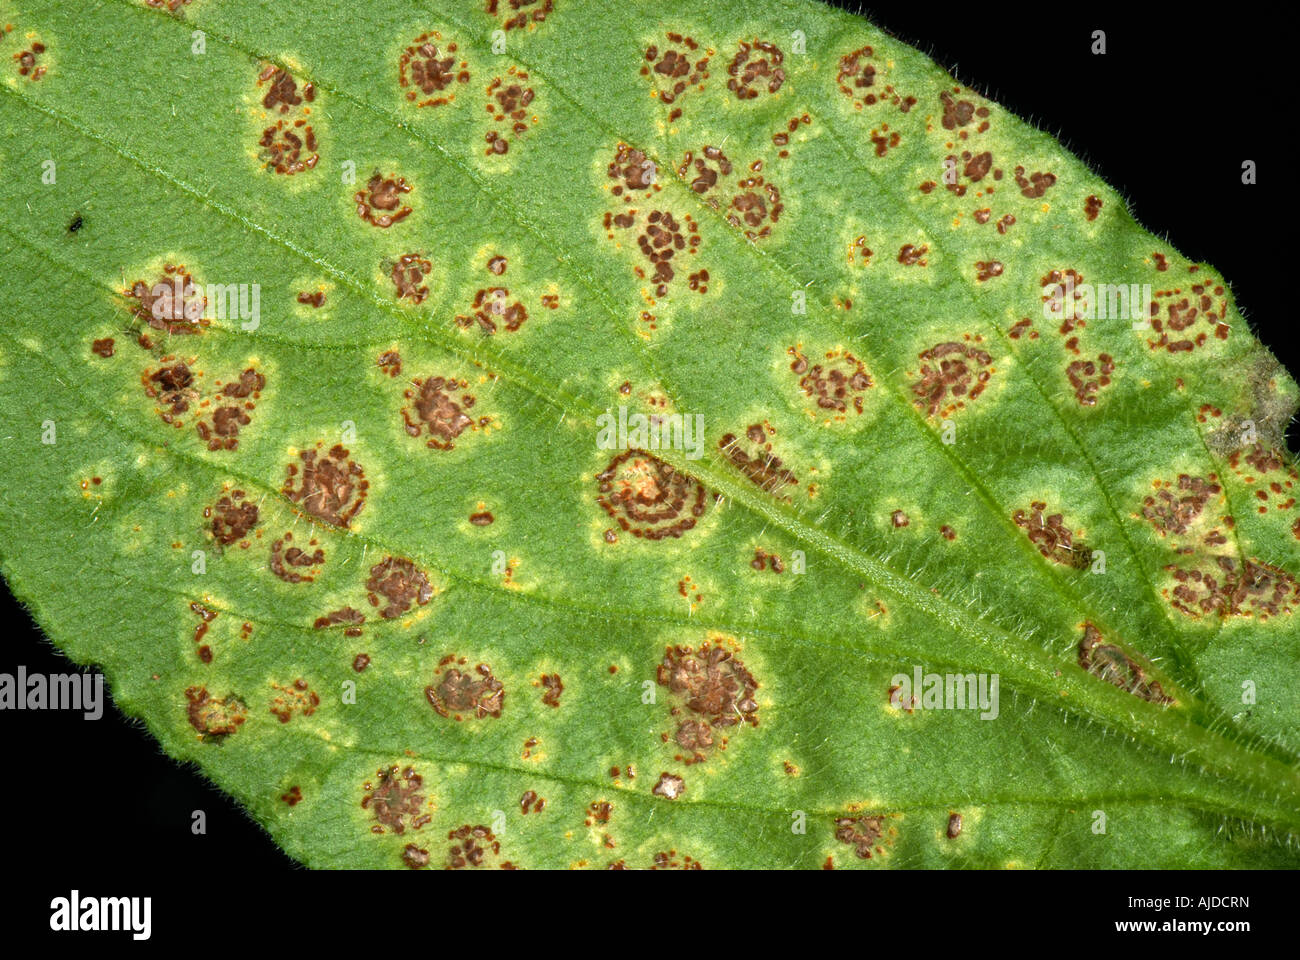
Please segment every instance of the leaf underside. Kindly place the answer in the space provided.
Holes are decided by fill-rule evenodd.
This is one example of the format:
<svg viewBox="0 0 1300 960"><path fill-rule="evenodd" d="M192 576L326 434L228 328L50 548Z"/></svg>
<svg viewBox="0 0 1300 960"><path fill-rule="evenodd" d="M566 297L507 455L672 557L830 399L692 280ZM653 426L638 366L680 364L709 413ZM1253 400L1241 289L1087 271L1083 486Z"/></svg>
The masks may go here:
<svg viewBox="0 0 1300 960"><path fill-rule="evenodd" d="M1252 336L1223 279L1138 227L1120 197L1063 148L859 18L807 1L655 5L651 16L611 2L357 2L304 17L300 6L220 0L110 0L95 7L25 0L3 10L0 392L0 549L5 577L53 641L76 662L102 667L117 705L231 794L300 862L319 867L1295 867L1300 798L1297 468L1282 439L1297 385ZM920 674L998 677L997 710L947 708L899 682ZM1105 286L1152 290L1139 320L1103 313ZM659 448L635 434L636 414L692 430ZM623 406L633 434L603 431Z"/></svg>

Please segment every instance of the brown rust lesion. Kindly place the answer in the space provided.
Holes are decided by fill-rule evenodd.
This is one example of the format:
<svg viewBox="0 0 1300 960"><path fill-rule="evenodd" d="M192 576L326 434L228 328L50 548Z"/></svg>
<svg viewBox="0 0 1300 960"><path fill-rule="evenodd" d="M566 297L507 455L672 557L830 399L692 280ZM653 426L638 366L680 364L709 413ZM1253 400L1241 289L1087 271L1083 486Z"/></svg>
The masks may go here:
<svg viewBox="0 0 1300 960"><path fill-rule="evenodd" d="M1078 663L1082 669L1147 702L1168 705L1177 703L1173 698L1165 694L1159 682L1149 678L1147 670L1118 646L1104 641L1101 631L1091 623L1085 623L1083 636L1078 647Z"/></svg>

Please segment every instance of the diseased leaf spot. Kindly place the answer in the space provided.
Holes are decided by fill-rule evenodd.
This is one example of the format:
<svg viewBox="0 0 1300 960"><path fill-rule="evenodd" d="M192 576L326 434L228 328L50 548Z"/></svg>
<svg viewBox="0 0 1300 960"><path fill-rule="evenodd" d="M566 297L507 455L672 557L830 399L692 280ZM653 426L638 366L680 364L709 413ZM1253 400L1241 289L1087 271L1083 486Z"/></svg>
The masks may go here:
<svg viewBox="0 0 1300 960"><path fill-rule="evenodd" d="M306 680L298 678L292 684L284 686L272 683L272 687L276 692L270 700L270 712L277 717L282 724L288 723L295 715L310 716L314 714L320 703L320 698L310 687Z"/></svg>
<svg viewBox="0 0 1300 960"><path fill-rule="evenodd" d="M944 91L939 94L942 107L942 126L947 130L955 130L972 122L976 113L975 105L971 102L966 100L955 100L950 92ZM988 112L986 108L983 115L987 116Z"/></svg>
<svg viewBox="0 0 1300 960"><path fill-rule="evenodd" d="M675 800L684 793L686 789L684 778L663 771L652 790L653 794L669 800Z"/></svg>
<svg viewBox="0 0 1300 960"><path fill-rule="evenodd" d="M656 852L649 870L703 870L702 863L687 855L679 855L676 850ZM623 861L618 861L618 869L625 869L622 865ZM611 864L610 869L614 869L615 865Z"/></svg>
<svg viewBox="0 0 1300 960"><path fill-rule="evenodd" d="M735 54L727 69L729 77L727 87L742 101L756 99L764 89L770 94L775 94L785 81L786 75L782 65L784 58L782 51L772 43L755 38L752 42L741 41Z"/></svg>
<svg viewBox="0 0 1300 960"><path fill-rule="evenodd" d="M472 826L466 824L448 833L448 840L451 841L446 865L446 869L482 868L517 869L510 861L501 859L501 843L488 828L482 825Z"/></svg>
<svg viewBox="0 0 1300 960"><path fill-rule="evenodd" d="M733 171L733 165L720 148L706 145L698 158L688 151L676 171L680 179L687 180L694 168L695 176L689 181L692 191L703 196L709 205L721 211L731 226L742 230L751 241L771 236L771 224L777 223L784 209L779 189L758 173L762 168L762 160L756 160L750 165L749 175L740 177L736 182L735 190L724 208L721 200L712 193L723 178L730 176Z"/></svg>
<svg viewBox="0 0 1300 960"><path fill-rule="evenodd" d="M543 812L546 802L545 798L540 798L534 790L527 790L520 798L521 815L526 815L531 812L535 814Z"/></svg>
<svg viewBox="0 0 1300 960"><path fill-rule="evenodd" d="M655 95L659 102L670 108L668 119L670 123L682 117L682 109L675 102L690 89L703 90L710 75L708 69L710 58L707 51L701 56L699 52L700 46L693 38L669 31L666 36L668 42L662 50L656 43L649 46L644 54L645 64L640 68L641 75L651 78Z"/></svg>
<svg viewBox="0 0 1300 960"><path fill-rule="evenodd" d="M407 299L414 304L421 304L430 293L424 279L432 272L432 261L417 253L410 253L401 256L391 266L390 275L396 291L397 300Z"/></svg>
<svg viewBox="0 0 1300 960"><path fill-rule="evenodd" d="M371 828L371 833L382 834L388 831L398 835L403 834L407 828L417 831L423 827L431 820L431 816L423 811L427 801L422 787L423 778L409 766L400 770L397 764L378 770L374 781L365 783L363 788L367 795L361 800L361 807L371 813L375 824Z"/></svg>
<svg viewBox="0 0 1300 960"><path fill-rule="evenodd" d="M123 296L139 302L129 307L133 316L156 329L163 330L170 334L197 334L210 321L204 316L208 301L183 264L167 263L162 273L152 284L142 280L135 281Z"/></svg>
<svg viewBox="0 0 1300 960"><path fill-rule="evenodd" d="M1222 490L1213 474L1209 479L1180 474L1175 484L1157 480L1153 483L1157 491L1143 500L1142 515L1162 536L1185 534L1202 513L1211 498L1220 494Z"/></svg>
<svg viewBox="0 0 1300 960"><path fill-rule="evenodd" d="M589 803L588 810L588 815L584 825L591 827L595 824L603 825L609 823L612 818L612 810L613 806L611 802L600 800Z"/></svg>
<svg viewBox="0 0 1300 960"><path fill-rule="evenodd" d="M1111 384L1111 375L1115 369L1114 359L1108 354L1102 353L1095 362L1091 360L1074 360L1068 366L1066 372L1077 402L1083 406L1095 406L1096 396L1099 389Z"/></svg>
<svg viewBox="0 0 1300 960"><path fill-rule="evenodd" d="M488 15L499 18L503 30L533 28L544 21L554 11L554 0L486 0L485 9Z"/></svg>
<svg viewBox="0 0 1300 960"><path fill-rule="evenodd" d="M1187 569L1172 564L1165 567L1177 584L1167 596L1173 608L1193 618L1216 613L1223 619L1231 616L1256 617L1262 622L1272 617L1291 613L1300 599L1300 584L1293 575L1278 567L1252 559L1241 561L1228 555L1203 559Z"/></svg>
<svg viewBox="0 0 1300 960"><path fill-rule="evenodd" d="M231 545L245 538L257 523L258 517L258 508L256 504L245 499L245 493L241 490L234 490L228 495L222 496L213 507L205 509L204 516L212 519L211 527L214 538L222 545Z"/></svg>
<svg viewBox="0 0 1300 960"><path fill-rule="evenodd" d="M400 375L402 368L402 363L400 355L397 350L388 350L379 356L376 361L376 366L391 378L395 378Z"/></svg>
<svg viewBox="0 0 1300 960"><path fill-rule="evenodd" d="M411 560L390 557L372 567L366 585L370 604L377 607L381 605L381 596L385 602L379 616L385 619L393 619L408 611L414 602L422 606L427 604L433 593L433 588L426 574L417 568Z"/></svg>
<svg viewBox="0 0 1300 960"><path fill-rule="evenodd" d="M945 417L955 410L976 399L985 390L993 372L991 355L984 350L966 343L948 341L936 345L917 354L922 362L919 378L911 384L915 405L932 418L941 413Z"/></svg>
<svg viewBox="0 0 1300 960"><path fill-rule="evenodd" d="M292 546L293 536L291 532L286 532L284 536L274 541L271 548L269 566L273 574L287 583L312 582L325 560L325 555L315 539L309 540L308 547L316 547L313 553L309 554L297 546Z"/></svg>
<svg viewBox="0 0 1300 960"><path fill-rule="evenodd" d="M870 816L842 817L836 819L834 835L837 841L852 848L856 857L860 859L872 859L874 855L884 855L886 845L893 843L888 834L895 833L891 827L887 832L887 818L882 815L868 815Z"/></svg>
<svg viewBox="0 0 1300 960"><path fill-rule="evenodd" d="M1032 319L1028 318L1022 318L1012 325L1007 332L1010 339L1017 340L1022 338L1027 332L1029 340L1037 340L1039 336L1038 332L1033 329Z"/></svg>
<svg viewBox="0 0 1300 960"><path fill-rule="evenodd" d="M1053 173L1035 172L1026 177L1024 168L1018 165L1014 171L1015 180L1024 197L1034 199L1041 198L1051 186L1055 184L1057 178Z"/></svg>
<svg viewBox="0 0 1300 960"><path fill-rule="evenodd" d="M303 466L291 462L287 468L287 477L281 492L311 516L337 527L346 528L364 506L369 484L361 467L349 458L349 451L340 445L334 445L324 456L319 452L324 443L318 442L315 449L302 451L299 456Z"/></svg>
<svg viewBox="0 0 1300 960"><path fill-rule="evenodd" d="M1148 679L1142 667L1115 645L1104 643L1100 631L1088 622L1078 650L1078 662L1083 669L1120 688L1148 702L1167 704L1174 703L1173 699L1165 695L1159 683Z"/></svg>
<svg viewBox="0 0 1300 960"><path fill-rule="evenodd" d="M498 321L508 332L516 332L528 318L527 308L520 300L510 301L510 289L503 287L492 287L477 290L468 314L456 316L457 325L468 330L476 323L485 334L492 335L498 331Z"/></svg>
<svg viewBox="0 0 1300 960"><path fill-rule="evenodd" d="M784 572L785 567L781 557L773 553L768 553L760 548L756 548L750 566L754 569L761 572L770 568L771 572L779 574Z"/></svg>
<svg viewBox="0 0 1300 960"><path fill-rule="evenodd" d="M961 814L955 813L950 813L948 820L946 834L949 839L955 839L961 834L963 823L963 818Z"/></svg>
<svg viewBox="0 0 1300 960"><path fill-rule="evenodd" d="M426 687L425 694L429 703L440 716L461 721L466 714L481 719L486 717L499 718L503 708L505 691L502 683L492 675L490 667L484 663L477 664L472 673L464 673L454 665L465 666L466 660L449 655L442 660L435 671L434 683Z"/></svg>
<svg viewBox="0 0 1300 960"><path fill-rule="evenodd" d="M918 265L922 267L928 266L928 262L925 257L930 248L926 245L904 244L900 249L897 260L901 265L910 266Z"/></svg>
<svg viewBox="0 0 1300 960"><path fill-rule="evenodd" d="M365 653L359 653L354 659L352 665L353 672L361 673L368 667L371 662L371 657Z"/></svg>
<svg viewBox="0 0 1300 960"><path fill-rule="evenodd" d="M326 294L320 290L310 293L301 290L297 295L296 299L298 303L308 305L317 309L322 308L326 300Z"/></svg>
<svg viewBox="0 0 1300 960"><path fill-rule="evenodd" d="M412 869L421 869L427 866L430 860L430 855L427 849L418 848L415 844L408 844L403 848L402 855L402 860L405 865Z"/></svg>
<svg viewBox="0 0 1300 960"><path fill-rule="evenodd" d="M92 351L95 355L105 359L111 358L114 354L115 346L114 338L107 338L97 339L92 342Z"/></svg>
<svg viewBox="0 0 1300 960"><path fill-rule="evenodd" d="M1103 205L1103 201L1094 195L1089 195L1086 199L1084 205L1084 211L1085 219L1089 222L1095 221Z"/></svg>
<svg viewBox="0 0 1300 960"><path fill-rule="evenodd" d="M1080 569L1087 568L1091 560L1092 550L1081 543L1076 543L1072 532L1065 526L1062 514L1045 515L1046 502L1033 502L1028 510L1018 509L1013 512L1012 518L1016 525L1023 529L1030 540L1044 557L1056 563Z"/></svg>
<svg viewBox="0 0 1300 960"><path fill-rule="evenodd" d="M301 94L297 91L297 83L289 72L273 64L265 64L257 77L258 88L266 86L267 90L261 101L262 106L273 115L277 112L282 115L264 130L258 142L259 158L265 167L280 175L294 175L314 168L319 161L317 138L313 127L306 121L312 109L305 105L315 101L315 86L310 83L304 84Z"/></svg>
<svg viewBox="0 0 1300 960"><path fill-rule="evenodd" d="M560 675L556 673L543 674L540 679L540 683L543 689L542 698L543 704L553 708L558 708L564 688Z"/></svg>
<svg viewBox="0 0 1300 960"><path fill-rule="evenodd" d="M726 649L706 642L696 651L686 646L667 647L663 658L656 671L656 684L667 688L674 697L670 712L677 726L671 737L690 756L683 761L688 764L705 761L709 748L715 747L715 729L724 729L744 723L756 728L759 722L757 702L754 697L759 684L742 662ZM725 739L716 746L725 748ZM683 718L683 709L690 712Z"/></svg>
<svg viewBox="0 0 1300 960"><path fill-rule="evenodd" d="M456 441L465 431L487 426L491 421L484 416L477 422L466 412L476 405L476 397L466 391L469 381L452 377L435 376L411 381L414 387L403 392L410 404L401 410L406 434L417 438L427 431L427 448L446 451L453 449Z"/></svg>
<svg viewBox="0 0 1300 960"><path fill-rule="evenodd" d="M303 798L300 787L295 785L291 787L288 791L280 797L281 801L292 807L301 802Z"/></svg>
<svg viewBox="0 0 1300 960"><path fill-rule="evenodd" d="M761 424L753 424L746 430L746 437L753 446L748 453L741 449L739 439L732 433L725 434L719 441L719 446L729 462L753 483L765 492L780 496L783 486L799 484L798 477L784 465L784 461L772 452L772 445L768 438L768 433L772 429Z"/></svg>
<svg viewBox="0 0 1300 960"><path fill-rule="evenodd" d="M454 84L466 84L470 78L467 61L456 62L458 46L454 41L443 45L441 34L435 31L421 34L404 50L399 59L398 70L399 85L405 92L405 98L419 107L436 107L452 103L455 98Z"/></svg>
<svg viewBox="0 0 1300 960"><path fill-rule="evenodd" d="M487 143L486 153L490 156L507 154L511 140L516 140L530 128L526 121L528 110L536 95L532 87L522 86L530 79L528 74L514 67L510 67L506 78L496 77L488 84L486 110L495 126L484 135Z"/></svg>
<svg viewBox="0 0 1300 960"><path fill-rule="evenodd" d="M861 110L869 106L888 103L898 107L901 112L908 113L917 102L916 97L899 95L892 84L881 83L886 72L874 60L874 49L870 46L865 46L839 57L836 81L840 93L851 101L855 109Z"/></svg>
<svg viewBox="0 0 1300 960"><path fill-rule="evenodd" d="M248 413L255 409L255 400L260 398L260 391L265 387L266 377L249 367L241 373L239 380L223 384L216 382L220 389L217 397L244 401L243 405L226 403L213 409L211 424L201 419L196 424L197 434L206 442L210 451L237 449L240 428L251 423ZM203 406L207 406L208 402L204 401Z"/></svg>
<svg viewBox="0 0 1300 960"><path fill-rule="evenodd" d="M975 263L977 281L982 283L1001 275L1004 270L1004 265L995 259L990 261L979 261Z"/></svg>
<svg viewBox="0 0 1300 960"><path fill-rule="evenodd" d="M1211 331L1217 339L1226 340L1231 328L1225 321L1228 306L1222 285L1195 283L1185 292L1181 287L1155 291L1150 306L1150 325L1159 338L1147 341L1152 350L1163 348L1170 353L1191 352L1205 344ZM1208 332L1199 326L1202 322L1212 329ZM1187 332L1197 326L1195 333Z"/></svg>
<svg viewBox="0 0 1300 960"><path fill-rule="evenodd" d="M910 523L910 519L904 511L900 510L894 510L891 515L891 523L894 528L902 528L907 527Z"/></svg>
<svg viewBox="0 0 1300 960"><path fill-rule="evenodd" d="M413 188L401 177L384 175L377 170L372 175L363 189L356 192L354 196L358 217L377 228L387 228L409 216L413 208L403 205L402 195L410 193Z"/></svg>
<svg viewBox="0 0 1300 960"><path fill-rule="evenodd" d="M199 392L195 386L195 378L188 365L182 361L152 371L146 370L141 378L146 394L160 402L158 413L163 422L181 427L184 423L178 417L199 401Z"/></svg>
<svg viewBox="0 0 1300 960"><path fill-rule="evenodd" d="M604 470L597 474L598 489L597 504L626 531L639 538L654 540L680 536L695 526L711 500L717 500L698 481L678 471L674 467L639 449L632 449L616 455Z"/></svg>
<svg viewBox="0 0 1300 960"><path fill-rule="evenodd" d="M35 41L27 48L13 55L12 59L17 63L17 71L20 76L27 78L29 82L35 82L41 80L47 72L48 67L39 62L47 50L45 43Z"/></svg>
<svg viewBox="0 0 1300 960"><path fill-rule="evenodd" d="M362 635L360 627L365 621L365 616L353 608L346 606L316 619L313 624L314 629L323 629L339 625L344 625L344 635L348 637L358 637Z"/></svg>
<svg viewBox="0 0 1300 960"><path fill-rule="evenodd" d="M1244 457L1245 463L1250 469L1243 468L1241 450L1234 450L1229 457L1229 462L1234 472L1246 486L1258 486L1254 491L1256 497L1264 504L1272 503L1274 510L1287 511L1296 506L1295 483L1300 477L1294 468L1287 467L1280 453L1256 443ZM1276 478L1268 478L1274 471L1282 475ZM1260 513L1266 512L1267 506L1260 506Z"/></svg>
<svg viewBox="0 0 1300 960"><path fill-rule="evenodd" d="M206 635L212 622L219 616L218 612L210 609L196 601L189 604L190 610L201 619L197 626L192 640L198 647L196 652L200 661L206 664L211 663L213 659L213 654L210 646L201 642Z"/></svg>
<svg viewBox="0 0 1300 960"><path fill-rule="evenodd" d="M882 124L879 128L871 130L869 136L874 148L875 157L885 157L890 149L898 146L901 142L901 135L896 131L890 132L888 124Z"/></svg>
<svg viewBox="0 0 1300 960"><path fill-rule="evenodd" d="M211 697L205 687L193 686L184 691L188 701L187 713L190 724L200 734L200 740L218 743L237 732L247 719L247 707L234 693L223 698Z"/></svg>

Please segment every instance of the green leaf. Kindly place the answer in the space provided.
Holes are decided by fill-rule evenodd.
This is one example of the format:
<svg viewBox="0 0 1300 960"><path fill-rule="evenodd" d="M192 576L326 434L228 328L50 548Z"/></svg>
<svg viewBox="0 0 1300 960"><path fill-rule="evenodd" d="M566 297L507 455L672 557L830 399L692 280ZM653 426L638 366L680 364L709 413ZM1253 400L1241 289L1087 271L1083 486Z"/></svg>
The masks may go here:
<svg viewBox="0 0 1300 960"><path fill-rule="evenodd" d="M295 5L211 0L76 5L26 0L4 5L3 198L0 531L4 576L52 639L75 661L102 667L118 705L245 805L289 854L312 866L1294 866L1300 818L1296 461L1281 439L1298 388L1247 329L1223 280L1138 227L1120 198L1059 145L858 18L809 2L707 3L629 19L617 3L357 3L309 21ZM984 707L934 696L926 676L969 677ZM683 431L619 443L619 409ZM1111 294L1151 286L1136 325Z"/></svg>

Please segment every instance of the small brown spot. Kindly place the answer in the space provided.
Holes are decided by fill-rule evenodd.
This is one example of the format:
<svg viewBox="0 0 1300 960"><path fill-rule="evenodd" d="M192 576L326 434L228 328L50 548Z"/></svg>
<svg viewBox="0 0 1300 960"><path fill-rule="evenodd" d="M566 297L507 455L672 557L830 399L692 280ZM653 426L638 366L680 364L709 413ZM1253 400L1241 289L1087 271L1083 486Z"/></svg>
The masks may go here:
<svg viewBox="0 0 1300 960"><path fill-rule="evenodd" d="M564 687L559 674L555 673L552 674L543 674L539 680L544 689L542 701L545 705L555 708L560 707L560 700Z"/></svg>
<svg viewBox="0 0 1300 960"><path fill-rule="evenodd" d="M409 827L418 831L430 821L430 815L424 812L425 798L422 788L423 778L409 766L399 771L399 765L378 769L375 779L377 783L366 783L364 788L367 792L360 806L371 813L376 824L371 828L372 832L382 834L387 830L400 836Z"/></svg>
<svg viewBox="0 0 1300 960"><path fill-rule="evenodd" d="M880 816L838 817L835 822L835 838L840 842L854 848L855 855L860 859L871 859L884 837L885 831L885 817Z"/></svg>
<svg viewBox="0 0 1300 960"><path fill-rule="evenodd" d="M360 218L376 227L387 228L409 216L412 212L412 208L402 205L401 196L411 192L411 187L404 178L388 176L375 172L368 181L365 187L354 195L357 213Z"/></svg>
<svg viewBox="0 0 1300 960"><path fill-rule="evenodd" d="M428 850L419 848L414 844L408 844L403 848L402 859L405 865L412 869L421 869L427 866L430 860L430 856Z"/></svg>
<svg viewBox="0 0 1300 960"><path fill-rule="evenodd" d="M1075 544L1074 535L1064 523L1062 514L1045 515L1047 507L1046 502L1032 502L1029 510L1018 509L1013 512L1012 518L1016 525L1025 530L1026 534L1042 555L1056 563L1082 569L1088 567L1091 561L1092 551L1082 543Z"/></svg>
<svg viewBox="0 0 1300 960"><path fill-rule="evenodd" d="M662 772L656 784L652 789L653 794L671 800L677 799L686 789L684 779L678 776Z"/></svg>
<svg viewBox="0 0 1300 960"><path fill-rule="evenodd" d="M502 683L493 676L488 665L484 663L477 664L472 673L463 673L447 661L435 671L435 685L426 686L425 694L429 703L440 716L461 719L461 713L472 714L479 719L490 716L498 719L502 712L505 692Z"/></svg>
<svg viewBox="0 0 1300 960"><path fill-rule="evenodd" d="M1085 631L1078 649L1078 662L1083 669L1118 687L1148 702L1173 704L1173 699L1164 694L1159 683L1148 679L1142 667L1117 646L1102 642L1102 634L1092 623L1084 623Z"/></svg>
<svg viewBox="0 0 1300 960"><path fill-rule="evenodd" d="M371 606L381 606L381 595L386 602L379 614L383 619L394 619L409 610L412 604L426 605L434 592L426 574L417 568L411 560L389 557L372 567L366 585Z"/></svg>
<svg viewBox="0 0 1300 960"><path fill-rule="evenodd" d="M189 722L199 733L201 739L217 742L237 732L247 719L247 708L237 696L230 694L223 698L211 697L205 687L195 686L187 689L185 693L188 702L187 711Z"/></svg>
<svg viewBox="0 0 1300 960"><path fill-rule="evenodd" d="M916 397L914 404L932 418L944 408L944 401L951 398L952 402L950 409L974 400L984 391L991 376L992 356L985 351L966 343L951 341L938 344L917 355L922 361L919 379L912 384L912 391Z"/></svg>
<svg viewBox="0 0 1300 960"><path fill-rule="evenodd" d="M390 273L396 292L397 300L407 299L414 304L421 304L430 293L424 279L432 272L432 264L430 260L416 253L410 253L402 256L392 264Z"/></svg>
<svg viewBox="0 0 1300 960"><path fill-rule="evenodd" d="M625 530L640 538L657 541L669 537L678 537L695 526L713 498L703 485L650 454L637 448L619 453L596 477L598 484L597 504Z"/></svg>
<svg viewBox="0 0 1300 960"><path fill-rule="evenodd" d="M315 579L316 570L325 560L324 551L317 546L313 553L308 553L297 546L293 546L293 534L287 532L272 543L269 565L272 572L280 579L288 583L311 582ZM309 542L309 547L315 546L316 541Z"/></svg>
<svg viewBox="0 0 1300 960"><path fill-rule="evenodd" d="M98 356L105 359L110 358L114 355L114 349L115 343L114 338L110 338L97 339L92 342L92 352Z"/></svg>
<svg viewBox="0 0 1300 960"><path fill-rule="evenodd" d="M221 497L211 510L213 535L219 544L230 545L246 537L258 521L258 508L256 504L246 500L243 490L234 490L228 495Z"/></svg>
<svg viewBox="0 0 1300 960"><path fill-rule="evenodd" d="M453 869L494 867L511 870L516 869L510 861L500 859L501 843L488 828L482 825L472 826L467 824L447 833L450 843L446 869Z"/></svg>
<svg viewBox="0 0 1300 960"><path fill-rule="evenodd" d="M310 515L337 527L347 528L353 518L363 509L369 486L362 468L349 458L349 451L340 445L334 445L323 457L318 450L324 444L318 443L316 449L302 451L299 456L302 466L291 462L287 469L287 477L281 492Z"/></svg>
<svg viewBox="0 0 1300 960"><path fill-rule="evenodd" d="M727 86L741 101L756 99L764 89L770 94L775 94L785 81L786 75L782 66L784 55L774 44L756 38L751 42L741 41L735 55L727 68L729 78Z"/></svg>
<svg viewBox="0 0 1300 960"><path fill-rule="evenodd" d="M418 107L437 107L452 103L455 98L455 85L469 82L470 76L466 61L458 61L456 42L443 43L441 35L434 31L422 34L405 48L399 59L398 80L406 99Z"/></svg>

